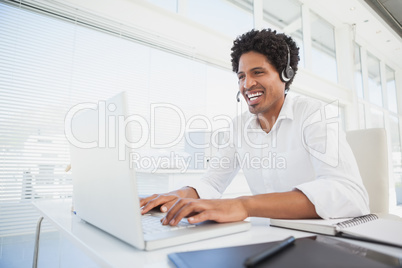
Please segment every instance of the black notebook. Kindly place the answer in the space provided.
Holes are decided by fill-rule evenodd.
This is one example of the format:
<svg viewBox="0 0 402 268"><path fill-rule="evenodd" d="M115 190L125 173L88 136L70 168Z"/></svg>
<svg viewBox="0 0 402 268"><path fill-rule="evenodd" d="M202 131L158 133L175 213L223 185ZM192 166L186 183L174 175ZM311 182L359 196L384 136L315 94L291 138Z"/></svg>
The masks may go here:
<svg viewBox="0 0 402 268"><path fill-rule="evenodd" d="M294 244L285 250L262 262L254 267L307 267L311 268L318 267L334 267L338 268L343 267L402 267L402 259L397 258L328 237L324 236L315 236L313 237L297 239ZM232 247L195 251L168 254L169 259L179 268L218 268L231 267L229 268L243 267L245 259L257 253L277 245L281 241Z"/></svg>

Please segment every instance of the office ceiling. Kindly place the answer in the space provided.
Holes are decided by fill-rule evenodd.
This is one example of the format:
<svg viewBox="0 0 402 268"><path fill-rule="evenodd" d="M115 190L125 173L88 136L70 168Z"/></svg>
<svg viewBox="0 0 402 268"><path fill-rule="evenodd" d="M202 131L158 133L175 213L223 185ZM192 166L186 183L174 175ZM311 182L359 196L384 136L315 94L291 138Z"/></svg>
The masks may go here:
<svg viewBox="0 0 402 268"><path fill-rule="evenodd" d="M402 36L402 0L366 0L364 1L384 20L401 38Z"/></svg>
<svg viewBox="0 0 402 268"><path fill-rule="evenodd" d="M367 48L370 53L386 59L388 66L395 69L402 69L402 37L400 34L401 29L395 29L383 18L375 11L368 2L373 1L383 3L387 3L387 8L391 10L395 16L401 20L402 12L401 10L402 0L313 0L298 0L308 5L319 12L318 14L333 24L340 28L345 27L351 27L353 30L353 38L361 45Z"/></svg>

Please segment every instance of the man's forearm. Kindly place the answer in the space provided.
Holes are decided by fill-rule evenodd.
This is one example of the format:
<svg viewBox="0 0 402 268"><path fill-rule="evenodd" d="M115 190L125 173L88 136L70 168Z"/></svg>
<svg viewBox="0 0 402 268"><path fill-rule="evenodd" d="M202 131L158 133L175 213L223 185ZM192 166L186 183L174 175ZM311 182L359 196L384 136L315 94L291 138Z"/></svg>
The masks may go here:
<svg viewBox="0 0 402 268"><path fill-rule="evenodd" d="M296 190L288 192L263 194L252 196L247 196L238 198L243 202L249 217L256 217L279 218L291 219L310 218L319 218L316 212L315 207L307 197L299 190Z"/></svg>

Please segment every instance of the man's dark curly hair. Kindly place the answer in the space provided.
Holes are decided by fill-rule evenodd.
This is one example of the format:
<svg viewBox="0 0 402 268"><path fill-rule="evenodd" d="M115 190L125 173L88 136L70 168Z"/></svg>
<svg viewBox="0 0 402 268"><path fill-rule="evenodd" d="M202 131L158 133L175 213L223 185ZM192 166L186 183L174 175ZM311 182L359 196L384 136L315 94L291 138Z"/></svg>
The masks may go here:
<svg viewBox="0 0 402 268"><path fill-rule="evenodd" d="M232 68L235 73L238 73L239 61L242 54L252 51L265 55L269 63L275 67L279 74L284 70L287 64L288 51L286 47L286 43L288 45L290 52L290 65L296 74L298 67L297 67L299 59L299 49L293 39L285 34L279 33L270 29L256 30L254 29L238 37L233 43L231 56ZM288 89L294 78L294 76L286 84L285 88Z"/></svg>

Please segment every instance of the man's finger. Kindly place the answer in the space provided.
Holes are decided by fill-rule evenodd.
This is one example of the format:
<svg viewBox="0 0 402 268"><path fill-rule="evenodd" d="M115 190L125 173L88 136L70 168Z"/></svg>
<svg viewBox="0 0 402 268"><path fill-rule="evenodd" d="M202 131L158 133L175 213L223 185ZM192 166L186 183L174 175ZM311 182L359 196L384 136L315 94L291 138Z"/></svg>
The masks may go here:
<svg viewBox="0 0 402 268"><path fill-rule="evenodd" d="M146 204L151 200L157 197L158 196L157 194L153 194L153 195L143 198L140 198L140 207L144 206Z"/></svg>
<svg viewBox="0 0 402 268"><path fill-rule="evenodd" d="M192 224L194 224L202 222L208 220L215 220L213 216L213 213L217 213L216 212L209 210L207 210L192 216L188 218L188 222Z"/></svg>
<svg viewBox="0 0 402 268"><path fill-rule="evenodd" d="M171 201L177 199L177 196L173 195L158 195L157 197L151 200L142 207L141 213L144 214L151 210L152 209L158 206L166 204L166 203Z"/></svg>
<svg viewBox="0 0 402 268"><path fill-rule="evenodd" d="M174 200L167 202L161 206L160 210L162 211L160 212L166 212L171 209L171 208L175 203L177 200L178 199L174 199Z"/></svg>
<svg viewBox="0 0 402 268"><path fill-rule="evenodd" d="M188 200L191 200L189 199L181 199L183 198L176 200L176 202L172 205L162 222L164 225L170 224L170 222L173 218L180 210L183 206L187 204Z"/></svg>
<svg viewBox="0 0 402 268"><path fill-rule="evenodd" d="M172 211L173 213L167 218L165 223L167 224L167 223L174 226L178 224L182 219L183 218L196 213L198 213L206 209L206 205L205 202L192 199L185 199L187 200L177 201L174 207L177 211ZM171 212L170 210L169 213Z"/></svg>

